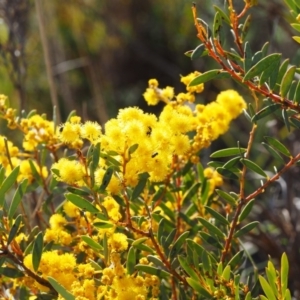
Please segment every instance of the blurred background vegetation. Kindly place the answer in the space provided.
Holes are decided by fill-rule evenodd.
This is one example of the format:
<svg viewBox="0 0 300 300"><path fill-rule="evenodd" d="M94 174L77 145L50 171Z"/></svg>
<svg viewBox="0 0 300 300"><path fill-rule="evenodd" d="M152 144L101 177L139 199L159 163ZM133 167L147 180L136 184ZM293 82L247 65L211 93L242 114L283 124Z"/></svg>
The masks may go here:
<svg viewBox="0 0 300 300"><path fill-rule="evenodd" d="M187 51L193 49L199 44L193 22L191 9L192 1L182 0L68 0L61 1L22 0L0 0L0 93L6 94L15 108L28 111L35 108L40 113L45 113L52 119L53 104L58 103L62 122L73 108L85 120L94 120L103 124L110 118L116 116L119 108L130 106L138 106L148 112L159 112L160 107L148 107L141 96L147 86L148 79L157 78L161 86L174 86L177 93L183 91L184 87L180 82L180 74L185 75L195 70L202 72L219 67L207 57L193 61L183 54ZM258 256L257 261L267 262L267 254L279 258L284 250L288 253L291 265L291 288L300 291L300 254L299 218L300 200L298 182L300 168L295 168L280 180L277 186L272 187L258 203L252 217L261 221L262 225L259 233L249 237L251 248ZM281 0L258 0L259 4L251 9L252 23L247 38L250 42L253 52L258 51L266 41L270 42L269 52L279 52L292 63L298 65L300 61L299 46L290 38L294 34L288 22L290 17L287 9ZM207 161L210 152L224 147L236 145L239 140L242 146L246 146L251 125L242 116L232 126L231 130L203 153L203 162ZM281 122L273 116L263 120L265 124L258 133L257 141L264 135L274 135L286 142L293 153L299 151L299 135L296 131L289 135ZM206 103L214 100L219 91L231 88L238 90L247 100L251 101L250 91L230 80L207 82L204 92L198 96L197 102ZM199 16L211 25L214 14L213 4L223 8L225 1L209 1L195 0ZM271 169L276 163L266 153L258 142L254 148L257 163L264 169ZM259 185L259 180L249 177L249 192ZM232 37L229 32L225 41L228 47L233 47ZM228 190L237 190L238 185L228 182ZM243 7L244 1L235 1L237 6Z"/></svg>
<svg viewBox="0 0 300 300"><path fill-rule="evenodd" d="M154 108L147 108L142 96L149 78L157 78L162 86L174 86L178 92L184 89L183 85L179 82L180 74L184 75L194 70L204 71L213 67L213 62L206 58L193 62L183 53L196 47L199 43L196 37L191 10L192 1L183 0L167 0L163 1L153 0L79 0L51 1L33 0L0 0L0 72L1 92L9 96L14 106L27 111L34 108L41 112L52 114L53 97L57 97L63 121L71 109L76 109L77 113L87 119L97 120L103 124L109 117L115 116L119 108L134 104L150 111ZM252 11L253 21L248 36L254 51L259 49L269 39L272 51L284 52L283 57L293 57L296 51L296 45L291 45L291 29L285 19L289 14L280 0L272 1L262 0ZM218 81L207 84L206 91L199 97L199 101L212 101L220 90L232 87L233 82L230 80L222 82ZM224 7L224 1L203 1L197 0L198 15L210 24L214 13L213 4ZM49 63L54 83L52 87L47 75L45 55ZM235 1L242 7L244 1ZM228 35L229 45L233 39Z"/></svg>

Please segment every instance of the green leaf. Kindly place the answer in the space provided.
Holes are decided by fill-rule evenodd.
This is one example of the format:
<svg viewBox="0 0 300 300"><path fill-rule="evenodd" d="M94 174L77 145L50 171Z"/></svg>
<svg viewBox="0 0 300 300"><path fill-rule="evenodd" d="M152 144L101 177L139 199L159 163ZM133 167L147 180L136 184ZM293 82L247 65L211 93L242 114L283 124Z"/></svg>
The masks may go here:
<svg viewBox="0 0 300 300"><path fill-rule="evenodd" d="M17 189L16 190L9 208L8 214L8 218L11 219L12 219L21 201L23 196L26 192L27 185L28 183L28 179L24 179L19 185Z"/></svg>
<svg viewBox="0 0 300 300"><path fill-rule="evenodd" d="M249 291L246 296L245 299L246 300L252 300L251 292Z"/></svg>
<svg viewBox="0 0 300 300"><path fill-rule="evenodd" d="M215 170L221 175L227 178L232 179L234 180L239 179L238 175L237 175L233 172L230 170L220 167Z"/></svg>
<svg viewBox="0 0 300 300"><path fill-rule="evenodd" d="M15 221L10 230L9 235L7 241L7 246L9 245L17 234L20 226L21 224L22 219L22 215L20 215L22 214L18 215L16 219L15 220Z"/></svg>
<svg viewBox="0 0 300 300"><path fill-rule="evenodd" d="M300 81L298 81L295 92L294 96L293 101L295 104L299 104L300 100Z"/></svg>
<svg viewBox="0 0 300 300"><path fill-rule="evenodd" d="M91 173L94 173L97 168L98 168L100 156L100 143L96 143L98 144L94 145L92 150L91 157L90 169Z"/></svg>
<svg viewBox="0 0 300 300"><path fill-rule="evenodd" d="M237 202L236 199L235 199L229 194L219 189L216 190L216 191L218 195L231 205L236 206Z"/></svg>
<svg viewBox="0 0 300 300"><path fill-rule="evenodd" d="M199 280L197 273L193 270L193 269L188 263L186 259L181 256L178 256L178 259L181 266L188 275L195 280Z"/></svg>
<svg viewBox="0 0 300 300"><path fill-rule="evenodd" d="M82 197L78 195L70 193L66 193L65 196L67 200L68 200L78 207L85 211L91 212L94 213L98 213L99 211L94 205Z"/></svg>
<svg viewBox="0 0 300 300"><path fill-rule="evenodd" d="M149 239L147 237L143 237L141 238L140 238L136 240L133 241L132 246L135 246L143 243L147 240Z"/></svg>
<svg viewBox="0 0 300 300"><path fill-rule="evenodd" d="M243 209L238 219L238 221L239 223L243 221L249 214L251 212L255 202L255 199L253 199L247 203Z"/></svg>
<svg viewBox="0 0 300 300"><path fill-rule="evenodd" d="M135 270L136 260L136 249L134 247L130 247L130 249L129 249L126 261L126 266L127 272L130 276L131 275L133 274Z"/></svg>
<svg viewBox="0 0 300 300"><path fill-rule="evenodd" d="M201 260L203 268L204 271L209 273L211 276L212 267L210 258L207 252L208 251L203 251L202 253Z"/></svg>
<svg viewBox="0 0 300 300"><path fill-rule="evenodd" d="M19 270L15 268L8 267L4 267L2 268L1 266L0 270L0 274L6 277L11 278L17 278L24 277L24 273Z"/></svg>
<svg viewBox="0 0 300 300"><path fill-rule="evenodd" d="M224 169L228 169L229 170L237 166L240 161L240 156L236 157L235 157L231 159L226 163L223 166Z"/></svg>
<svg viewBox="0 0 300 300"><path fill-rule="evenodd" d="M13 185L16 181L17 177L18 176L20 167L18 165L17 167L12 170L12 171L6 178L3 182L0 188L0 207L3 207L5 199L4 195Z"/></svg>
<svg viewBox="0 0 300 300"><path fill-rule="evenodd" d="M98 228L104 229L106 228L110 228L114 227L114 224L113 224L109 222L96 222L92 224L94 225L94 226Z"/></svg>
<svg viewBox="0 0 300 300"><path fill-rule="evenodd" d="M148 261L154 263L154 264L156 267L165 269L165 265L164 264L158 257L152 255L148 255L147 257Z"/></svg>
<svg viewBox="0 0 300 300"><path fill-rule="evenodd" d="M67 191L69 191L71 193L76 194L82 196L90 196L90 192L83 189L71 187L67 187Z"/></svg>
<svg viewBox="0 0 300 300"><path fill-rule="evenodd" d="M199 232L201 239L202 237L202 240L211 245L221 250L223 249L223 246L214 235L208 233L204 231L198 231L198 234Z"/></svg>
<svg viewBox="0 0 300 300"><path fill-rule="evenodd" d="M212 216L221 223L226 226L228 226L230 224L228 220L218 212L210 207L209 206L205 206L205 210Z"/></svg>
<svg viewBox="0 0 300 300"><path fill-rule="evenodd" d="M291 294L289 290L290 289L286 289L284 296L284 300L292 300Z"/></svg>
<svg viewBox="0 0 300 300"><path fill-rule="evenodd" d="M106 266L109 260L109 256L108 241L106 233L105 232L103 239L103 248L104 260Z"/></svg>
<svg viewBox="0 0 300 300"><path fill-rule="evenodd" d="M190 233L189 231L185 231L187 232L183 232L174 243L171 249L170 250L169 257L172 258L176 256L177 254L181 249L183 245Z"/></svg>
<svg viewBox="0 0 300 300"><path fill-rule="evenodd" d="M157 233L157 237L158 241L162 246L162 239L161 239L164 234L165 225L166 221L165 223L165 218L162 218L159 223L158 226Z"/></svg>
<svg viewBox="0 0 300 300"><path fill-rule="evenodd" d="M214 235L219 237L223 239L224 238L224 234L221 230L211 223L205 219L201 217L198 217L198 219L201 223L208 231Z"/></svg>
<svg viewBox="0 0 300 300"><path fill-rule="evenodd" d="M283 109L282 112L282 117L284 121L286 127L289 133L290 131L290 126L289 119L286 109Z"/></svg>
<svg viewBox="0 0 300 300"><path fill-rule="evenodd" d="M276 54L270 54L270 55L265 57L258 62L253 66L250 69L245 75L243 79L243 81L246 81L251 79L256 76L259 76L263 71L267 71L270 68L272 68L272 65L280 60L281 56L281 54L274 53Z"/></svg>
<svg viewBox="0 0 300 300"><path fill-rule="evenodd" d="M269 86L271 90L272 89L276 83L279 70L280 64L280 60L276 60L271 66L265 70L263 72L260 77L259 82L259 84L260 86L264 84L270 77L270 82Z"/></svg>
<svg viewBox="0 0 300 300"><path fill-rule="evenodd" d="M288 149L281 143L276 139L272 137L266 136L264 137L267 142L277 150L286 156L290 158L292 157Z"/></svg>
<svg viewBox="0 0 300 300"><path fill-rule="evenodd" d="M217 11L215 14L214 18L213 27L213 37L216 38L218 37L219 32L222 25L222 21L221 14Z"/></svg>
<svg viewBox="0 0 300 300"><path fill-rule="evenodd" d="M223 271L222 276L222 278L226 280L227 281L229 281L230 277L231 268L230 265L227 265Z"/></svg>
<svg viewBox="0 0 300 300"><path fill-rule="evenodd" d="M297 83L299 83L295 80L293 80L289 89L287 96L287 98L293 100L294 98L297 86Z"/></svg>
<svg viewBox="0 0 300 300"><path fill-rule="evenodd" d="M281 269L280 274L281 286L282 294L286 294L285 293L287 289L289 276L289 266L288 259L286 253L283 253L281 257Z"/></svg>
<svg viewBox="0 0 300 300"><path fill-rule="evenodd" d="M37 170L35 165L32 160L28 160L31 170L35 180L37 181L40 186L43 186L43 181L40 174Z"/></svg>
<svg viewBox="0 0 300 300"><path fill-rule="evenodd" d="M268 152L279 162L282 164L286 164L285 163L283 159L274 148L264 142L260 143L265 147Z"/></svg>
<svg viewBox="0 0 300 300"><path fill-rule="evenodd" d="M0 186L1 186L5 178L5 169L1 164L0 166Z"/></svg>
<svg viewBox="0 0 300 300"><path fill-rule="evenodd" d="M285 98L290 88L292 81L293 81L296 69L296 66L291 66L284 75L281 82L280 87L280 93L281 97Z"/></svg>
<svg viewBox="0 0 300 300"><path fill-rule="evenodd" d="M230 78L230 77L229 73L226 72L221 70L215 69L217 70L211 70L204 73L203 73L195 78L189 83L189 87L198 85L206 82L213 79L219 79Z"/></svg>
<svg viewBox="0 0 300 300"><path fill-rule="evenodd" d="M244 255L244 250L237 252L230 260L227 265L230 265L232 270L236 269L235 268L240 266Z"/></svg>
<svg viewBox="0 0 300 300"><path fill-rule="evenodd" d="M201 183L197 182L194 184L193 184L191 188L187 191L183 197L182 203L187 204L192 203L192 200L195 195L197 195L198 192L201 186Z"/></svg>
<svg viewBox="0 0 300 300"><path fill-rule="evenodd" d="M202 296L205 297L206 300L210 300L213 299L213 296L205 289L200 285L199 280L195 280L192 278L186 278L187 283L198 293Z"/></svg>
<svg viewBox="0 0 300 300"><path fill-rule="evenodd" d="M211 158L219 158L224 157L237 155L241 155L246 152L246 150L245 148L233 147L234 148L230 148L219 150L215 152L210 155Z"/></svg>
<svg viewBox="0 0 300 300"><path fill-rule="evenodd" d="M268 299L269 300L276 300L276 297L269 284L263 276L259 275L259 281L264 292Z"/></svg>
<svg viewBox="0 0 300 300"><path fill-rule="evenodd" d="M226 23L230 25L230 23L231 23L229 18L227 14L228 13L225 13L222 9L215 5L213 5L214 8L216 12L218 12L222 18Z"/></svg>
<svg viewBox="0 0 300 300"><path fill-rule="evenodd" d="M103 177L101 186L99 188L99 192L104 192L110 182L111 179L114 172L114 171L113 167L108 167Z"/></svg>
<svg viewBox="0 0 300 300"><path fill-rule="evenodd" d="M267 174L256 164L250 160L243 158L242 157L241 161L247 168L256 173L266 178L268 178Z"/></svg>
<svg viewBox="0 0 300 300"><path fill-rule="evenodd" d="M252 53L250 45L248 41L245 44L244 51L245 55L244 53L244 69L246 73L251 67L252 65Z"/></svg>
<svg viewBox="0 0 300 300"><path fill-rule="evenodd" d="M280 88L280 84L284 75L286 72L289 65L289 59L285 59L282 63L279 69L279 72L277 78L277 84L274 90L279 92Z"/></svg>
<svg viewBox="0 0 300 300"><path fill-rule="evenodd" d="M284 0L286 3L290 8L292 10L296 12L297 12L297 7L294 1L292 0Z"/></svg>
<svg viewBox="0 0 300 300"><path fill-rule="evenodd" d="M189 50L185 52L184 55L188 56L186 57L191 57L191 56L193 52L193 50Z"/></svg>
<svg viewBox="0 0 300 300"><path fill-rule="evenodd" d="M35 271L36 272L38 270L42 255L43 251L43 236L42 232L39 232L34 242L32 250L32 264Z"/></svg>
<svg viewBox="0 0 300 300"><path fill-rule="evenodd" d="M300 127L300 120L296 119L298 118L291 117L290 120L291 125L294 127L299 129Z"/></svg>
<svg viewBox="0 0 300 300"><path fill-rule="evenodd" d="M278 292L276 284L276 273L271 271L270 268L266 268L265 272L269 283L271 288L274 293L277 298L278 296ZM269 260L268 265L271 263Z"/></svg>
<svg viewBox="0 0 300 300"><path fill-rule="evenodd" d="M141 244L143 243L139 244L132 244L132 246L133 246L137 249L142 250L140 251L145 251L150 253L153 254L155 253L154 249L151 248L145 244Z"/></svg>
<svg viewBox="0 0 300 300"><path fill-rule="evenodd" d="M250 14L246 17L246 19L242 27L241 37L243 41L244 40L249 30L251 21L252 21L252 18Z"/></svg>
<svg viewBox="0 0 300 300"><path fill-rule="evenodd" d="M135 269L139 271L144 272L148 274L155 275L161 278L167 278L172 275L171 274L164 270L151 266L138 264L138 265L135 266Z"/></svg>
<svg viewBox="0 0 300 300"><path fill-rule="evenodd" d="M55 290L66 300L76 300L75 296L74 296L69 292L59 283L52 277L50 277L49 275L48 280Z"/></svg>
<svg viewBox="0 0 300 300"><path fill-rule="evenodd" d="M132 154L138 149L139 145L138 144L134 144L130 146L128 150L129 156Z"/></svg>
<svg viewBox="0 0 300 300"><path fill-rule="evenodd" d="M204 45L202 44L201 44L198 46L192 51L191 56L191 60L194 60L202 56L206 49Z"/></svg>
<svg viewBox="0 0 300 300"><path fill-rule="evenodd" d="M292 38L298 43L300 43L300 37L298 36L293 36Z"/></svg>
<svg viewBox="0 0 300 300"><path fill-rule="evenodd" d="M254 221L250 223L249 223L243 227L234 234L235 239L236 238L240 237L244 235L256 227L259 223L258 221Z"/></svg>
<svg viewBox="0 0 300 300"><path fill-rule="evenodd" d="M281 104L274 103L276 104L272 104L265 107L259 111L252 117L251 122L255 123L257 121L269 115L277 110L281 107Z"/></svg>
<svg viewBox="0 0 300 300"><path fill-rule="evenodd" d="M84 242L90 246L95 252L99 252L99 251L103 250L103 247L98 243L90 237L86 235L82 235L81 238Z"/></svg>
<svg viewBox="0 0 300 300"><path fill-rule="evenodd" d="M135 187L132 194L131 199L132 201L138 198L142 192L143 192L148 180L149 176L149 174L145 172L139 175L139 179L138 183Z"/></svg>

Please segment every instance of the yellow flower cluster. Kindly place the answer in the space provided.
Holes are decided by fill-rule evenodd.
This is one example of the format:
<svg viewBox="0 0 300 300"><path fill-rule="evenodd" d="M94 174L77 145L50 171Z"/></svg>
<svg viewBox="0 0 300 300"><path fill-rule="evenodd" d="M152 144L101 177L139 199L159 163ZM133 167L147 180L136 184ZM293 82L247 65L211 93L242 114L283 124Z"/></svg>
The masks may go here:
<svg viewBox="0 0 300 300"><path fill-rule="evenodd" d="M53 176L54 176L56 180L64 182L70 185L73 185L82 186L84 183L83 179L85 175L85 171L84 167L81 163L76 160L70 160L66 158L61 158L58 162L53 164L52 166L52 170L56 170L56 172L53 172Z"/></svg>
<svg viewBox="0 0 300 300"><path fill-rule="evenodd" d="M44 239L46 242L52 242L52 241L57 244L65 245L69 245L72 241L72 237L65 229L64 225L66 225L67 221L62 215L58 214L53 214L50 219L49 221L50 225L50 228L46 230L45 234Z"/></svg>
<svg viewBox="0 0 300 300"><path fill-rule="evenodd" d="M70 289L73 283L76 279L74 270L76 266L76 259L74 255L69 253L65 253L60 255L57 251L50 251L48 252L43 252L38 270L41 275L40 276L45 279L49 276L53 277L63 285L65 288ZM34 271L32 263L32 254L28 254L24 259L24 265L32 271ZM35 283L38 288L44 288L37 283Z"/></svg>
<svg viewBox="0 0 300 300"><path fill-rule="evenodd" d="M20 158L22 155L19 150L18 147L14 146L12 142L8 141L4 142L6 138L4 136L0 136L0 163L6 170L6 177L10 174L13 168L20 166L19 175L18 173L17 181L19 182L27 178L30 184L34 179L33 172L28 159L21 160ZM39 166L35 161L31 161L38 174L44 178L48 177L48 170L46 166Z"/></svg>
<svg viewBox="0 0 300 300"><path fill-rule="evenodd" d="M8 97L2 94L0 94L0 115L3 119L7 120L8 124L8 128L13 129L14 129L17 127L16 110L9 107L8 106Z"/></svg>
<svg viewBox="0 0 300 300"><path fill-rule="evenodd" d="M20 125L24 134L23 144L23 148L27 151L32 151L36 150L37 146L41 144L45 144L49 148L57 143L57 137L55 133L54 123L53 121L49 121L37 114L27 118L21 119Z"/></svg>
<svg viewBox="0 0 300 300"><path fill-rule="evenodd" d="M73 148L80 149L83 144L83 139L87 139L91 144L96 144L100 141L101 133L101 126L96 122L87 121L83 125L81 122L81 118L77 116L72 116L69 121L60 126L59 131L59 137L60 141L68 145Z"/></svg>
<svg viewBox="0 0 300 300"><path fill-rule="evenodd" d="M209 185L209 194L211 195L217 186L218 187L219 187L223 185L223 179L221 175L216 171L213 169L209 167L205 169L204 170L204 176L208 179Z"/></svg>
<svg viewBox="0 0 300 300"><path fill-rule="evenodd" d="M76 259L74 255L70 253L59 254L58 251L49 251L47 252L43 252L40 263L38 271L41 277L47 280L48 276L50 276L57 280L61 285L72 293L77 299L86 300L90 300L97 299L95 292L96 291L94 278L95 271L93 267L89 264L77 264ZM32 254L28 254L24 259L24 265L32 271L34 271L32 263ZM36 282L32 282L32 286L44 291L49 289Z"/></svg>
<svg viewBox="0 0 300 300"><path fill-rule="evenodd" d="M120 255L117 253L111 253L111 260L112 264L108 267L103 270L103 275L101 281L103 285L99 287L98 292L98 296L105 298L102 299L109 300L115 299L122 300L146 300L149 293L151 287L151 293L153 297L157 297L159 293L159 284L160 282L157 276L147 275L144 277L138 275L136 276L133 275L131 276L127 274L125 269L120 262Z"/></svg>

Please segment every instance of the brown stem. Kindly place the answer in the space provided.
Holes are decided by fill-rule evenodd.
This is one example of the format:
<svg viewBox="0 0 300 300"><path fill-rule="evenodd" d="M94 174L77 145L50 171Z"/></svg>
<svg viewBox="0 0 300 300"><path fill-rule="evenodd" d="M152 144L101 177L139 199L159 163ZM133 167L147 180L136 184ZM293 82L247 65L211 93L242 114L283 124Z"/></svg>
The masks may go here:
<svg viewBox="0 0 300 300"><path fill-rule="evenodd" d="M260 187L254 192L249 195L240 201L235 212L235 214L232 222L231 223L230 230L227 238L225 244L224 249L222 252L221 258L220 262L224 262L227 255L228 254L235 230L238 223L238 218L241 212L243 205L247 204L248 202L256 197L260 194L264 192L267 187L272 183L279 179L280 176L289 169L299 160L300 160L300 153L295 156L296 157L291 158L289 162L278 172L271 178L268 180Z"/></svg>
<svg viewBox="0 0 300 300"><path fill-rule="evenodd" d="M45 279L40 277L25 266L23 262L21 261L6 249L7 250L2 251L1 256L6 256L19 266L24 269L28 276L32 277L32 278L40 284L49 288L52 292L53 294L54 292L56 296L57 294L57 293L53 288L51 284L46 280Z"/></svg>

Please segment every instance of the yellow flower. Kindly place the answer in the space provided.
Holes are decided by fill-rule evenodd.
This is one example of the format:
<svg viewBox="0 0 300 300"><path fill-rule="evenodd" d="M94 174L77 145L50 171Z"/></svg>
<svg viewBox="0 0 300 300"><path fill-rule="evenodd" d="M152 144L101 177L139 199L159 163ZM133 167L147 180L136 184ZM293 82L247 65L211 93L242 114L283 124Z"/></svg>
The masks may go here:
<svg viewBox="0 0 300 300"><path fill-rule="evenodd" d="M86 122L86 123L82 125L81 130L81 137L87 139L91 142L94 143L98 141L101 135L101 127L98 123L89 121Z"/></svg>
<svg viewBox="0 0 300 300"><path fill-rule="evenodd" d="M119 205L112 197L108 196L106 197L105 197L103 202L102 204L105 208L107 211L109 217L115 222L119 221L121 218L122 217L119 211Z"/></svg>
<svg viewBox="0 0 300 300"><path fill-rule="evenodd" d="M236 91L232 90L228 90L222 92L218 94L216 101L218 103L225 109L232 119L236 118L241 113L244 108L246 108L246 104L244 100Z"/></svg>
<svg viewBox="0 0 300 300"><path fill-rule="evenodd" d="M149 87L153 88L157 88L158 86L159 85L157 80L155 79L151 79L148 81Z"/></svg>
<svg viewBox="0 0 300 300"><path fill-rule="evenodd" d="M68 290L70 290L72 283L76 280L74 270L76 266L76 259L73 254L66 253L59 255L57 251L51 251L45 252L42 255L38 271L40 272L40 276L47 280L48 276L50 276L54 278L62 285ZM32 271L34 271L32 263L32 254L28 254L24 259L24 265Z"/></svg>
<svg viewBox="0 0 300 300"><path fill-rule="evenodd" d="M62 230L67 223L67 221L61 214L57 214L57 213L51 216L49 221L51 229Z"/></svg>
<svg viewBox="0 0 300 300"><path fill-rule="evenodd" d="M174 88L172 87L167 86L167 87L161 90L161 96L168 99L168 100L172 100L172 99L174 96Z"/></svg>
<svg viewBox="0 0 300 300"><path fill-rule="evenodd" d="M114 233L113 235L108 238L108 244L112 251L119 252L125 251L128 247L128 243L126 235L125 235L121 233Z"/></svg>
<svg viewBox="0 0 300 300"><path fill-rule="evenodd" d="M66 201L63 206L64 211L68 217L73 218L80 216L80 213L78 207L71 202L70 201Z"/></svg>
<svg viewBox="0 0 300 300"><path fill-rule="evenodd" d="M154 89L150 88L147 88L145 93L143 93L143 96L148 105L156 105L159 101L159 97L157 93Z"/></svg>
<svg viewBox="0 0 300 300"><path fill-rule="evenodd" d="M18 181L22 181L23 179L27 178L29 183L30 183L34 180L34 176L30 165L29 160L24 160L20 162L20 171L18 177ZM45 178L48 176L48 172L47 167L44 166L40 168L35 161L32 161L33 164L39 175Z"/></svg>
<svg viewBox="0 0 300 300"><path fill-rule="evenodd" d="M82 165L77 161L72 161L65 158L61 158L58 162L53 164L51 169L55 169L58 170L59 174L54 173L54 176L58 181L62 181L67 183L68 184L79 184L79 182L83 179L84 173Z"/></svg>
<svg viewBox="0 0 300 300"><path fill-rule="evenodd" d="M59 137L62 142L68 144L76 142L79 138L80 140L80 133L81 129L80 124L75 123L75 124L68 122L62 125L61 124L59 131L60 129Z"/></svg>
<svg viewBox="0 0 300 300"><path fill-rule="evenodd" d="M201 73L196 71L192 73L191 73L186 76L182 76L181 78L181 82L183 82L186 86L187 91L190 93L201 93L204 89L204 84L202 83L198 85L190 87L188 86L192 80L201 74Z"/></svg>

